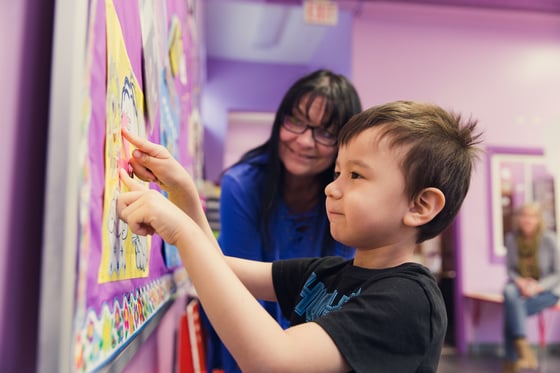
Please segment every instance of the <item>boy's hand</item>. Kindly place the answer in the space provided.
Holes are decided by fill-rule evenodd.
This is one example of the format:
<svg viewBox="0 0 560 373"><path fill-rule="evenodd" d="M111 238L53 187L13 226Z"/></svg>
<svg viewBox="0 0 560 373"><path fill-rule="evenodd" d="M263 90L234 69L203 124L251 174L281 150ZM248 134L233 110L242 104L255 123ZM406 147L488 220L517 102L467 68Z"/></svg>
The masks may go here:
<svg viewBox="0 0 560 373"><path fill-rule="evenodd" d="M134 174L144 181L153 182L159 184L162 189L167 191L179 188L183 179L188 179L189 175L177 160L175 160L166 148L160 145L151 142L143 138L134 135L124 129L122 131L124 138L136 147L129 162L133 170Z"/></svg>
<svg viewBox="0 0 560 373"><path fill-rule="evenodd" d="M121 179L131 192L120 193L118 198L117 209L119 217L127 223L131 231L139 235L150 235L156 233L161 236L163 240L175 246L184 232L181 228L185 228L191 221L183 212L160 193L154 190L150 190L139 184L130 177L125 170L120 169L119 174Z"/></svg>

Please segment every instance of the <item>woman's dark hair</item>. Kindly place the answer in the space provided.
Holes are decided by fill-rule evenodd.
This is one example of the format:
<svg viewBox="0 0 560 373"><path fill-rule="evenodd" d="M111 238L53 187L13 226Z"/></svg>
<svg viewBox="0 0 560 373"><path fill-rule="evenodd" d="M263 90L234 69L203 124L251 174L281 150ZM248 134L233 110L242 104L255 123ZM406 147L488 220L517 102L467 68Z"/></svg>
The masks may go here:
<svg viewBox="0 0 560 373"><path fill-rule="evenodd" d="M279 157L279 147L280 129L285 117L295 114L294 110L299 110L301 100L306 99L305 112L301 113L309 120L309 110L316 98L324 98L326 102L325 112L322 118L322 126L337 134L344 124L355 114L363 110L356 90L350 81L342 75L334 73L328 70L321 69L302 77L293 84L285 94L277 110L269 139L261 145L254 148L245 153L232 167L240 163L248 163L259 164L253 161L263 155L267 155L267 163L263 166L265 174L263 187L261 191L261 201L262 205L260 229L261 238L266 252L270 247L270 233L268 229L270 218L278 203L278 196L282 194L285 168ZM334 169L334 162L318 176L322 185L318 192L318 201L325 200L324 187L332 180ZM327 229L327 237L323 238L325 248L332 245L333 241Z"/></svg>

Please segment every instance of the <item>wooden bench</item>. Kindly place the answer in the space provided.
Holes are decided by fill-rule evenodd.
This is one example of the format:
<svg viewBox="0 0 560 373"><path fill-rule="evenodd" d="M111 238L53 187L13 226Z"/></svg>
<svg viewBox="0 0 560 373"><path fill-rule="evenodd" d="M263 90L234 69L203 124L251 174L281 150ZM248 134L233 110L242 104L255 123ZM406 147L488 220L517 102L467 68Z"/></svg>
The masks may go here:
<svg viewBox="0 0 560 373"><path fill-rule="evenodd" d="M481 307L482 303L503 304L503 294L491 293L469 292L471 293L464 293L465 297L473 302L473 306L472 321L475 328L479 325L481 313ZM539 345L543 349L546 345L546 323L543 311L537 314L538 320ZM545 310L560 311L560 302L555 305Z"/></svg>

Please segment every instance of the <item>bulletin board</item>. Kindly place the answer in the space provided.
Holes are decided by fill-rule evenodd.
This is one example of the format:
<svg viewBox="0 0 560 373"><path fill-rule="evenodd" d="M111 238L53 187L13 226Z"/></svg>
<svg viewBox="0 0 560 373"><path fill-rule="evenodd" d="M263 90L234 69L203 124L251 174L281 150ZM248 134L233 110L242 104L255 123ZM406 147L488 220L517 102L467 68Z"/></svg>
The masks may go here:
<svg viewBox="0 0 560 373"><path fill-rule="evenodd" d="M65 277L73 279L72 295L62 294L61 299L68 300L71 317L65 321L71 324L68 337L59 337L59 356L71 357L69 361L55 363L56 371L90 372L106 369L145 327L162 313L173 299L175 293L187 280L176 249L163 242L157 235L144 237L132 233L124 221L117 217L116 204L119 193L126 191L118 176L118 168L127 168L133 148L121 135L122 128L167 147L197 181L202 181L202 126L199 116L199 97L202 75L200 11L195 0L90 0L87 5L85 28L85 46L80 74L79 95L73 94L66 106L78 114L68 123L74 134L69 140L67 157L75 159L69 176L74 187L67 188L68 216L76 216L75 220L67 224L75 239L57 251L74 262L72 274ZM56 267L52 264L43 276L45 289L56 275ZM49 232L51 228L48 224L44 255L49 255ZM63 196L47 187L47 195L60 200ZM61 146L59 139L51 135L50 146ZM43 299L40 307L51 307L52 300ZM49 312L41 312L42 322L48 322ZM144 183L148 187L158 190L157 185ZM63 287L62 291L68 294L70 287ZM43 355L38 362L48 360Z"/></svg>

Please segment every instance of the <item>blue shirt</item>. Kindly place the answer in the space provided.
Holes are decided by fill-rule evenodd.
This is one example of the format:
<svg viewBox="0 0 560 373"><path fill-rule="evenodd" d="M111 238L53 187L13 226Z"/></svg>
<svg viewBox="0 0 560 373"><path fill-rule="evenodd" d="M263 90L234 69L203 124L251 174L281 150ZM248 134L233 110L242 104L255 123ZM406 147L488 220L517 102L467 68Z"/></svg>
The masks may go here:
<svg viewBox="0 0 560 373"><path fill-rule="evenodd" d="M251 163L242 163L231 168L222 176L220 203L220 232L218 240L224 255L260 261L271 262L275 260L306 257L337 256L353 258L354 249L333 240L325 244L324 238L330 229L323 198L312 210L302 213L291 213L282 198L277 199L277 207L270 217L270 241L265 245L262 241L260 233L261 209L262 202L260 194L264 188L266 156L260 156ZM289 326L289 321L284 318L276 302L261 302L266 310L285 328ZM225 373L240 371L231 366L235 362L227 356L221 358ZM208 349L218 348L215 340ZM215 355L215 350L208 355ZM214 367L209 360L210 368Z"/></svg>
<svg viewBox="0 0 560 373"><path fill-rule="evenodd" d="M277 209L270 218L270 233L271 241L266 249L260 237L259 229L261 218L261 199L260 194L264 187L264 157L259 157L259 164L240 164L227 171L222 178L220 202L220 216L221 230L218 240L225 255L262 261L270 261L293 258L327 256L335 255L349 258L353 256L354 250L333 240L331 245L324 245L323 237L327 234L330 228L325 210L324 199L310 211L302 213L291 213L283 200L279 198L277 202Z"/></svg>

